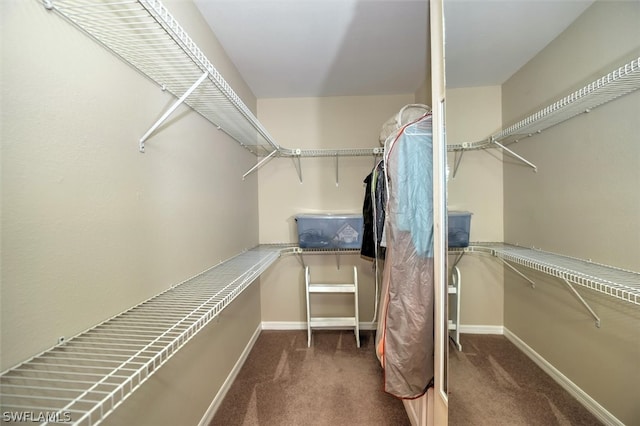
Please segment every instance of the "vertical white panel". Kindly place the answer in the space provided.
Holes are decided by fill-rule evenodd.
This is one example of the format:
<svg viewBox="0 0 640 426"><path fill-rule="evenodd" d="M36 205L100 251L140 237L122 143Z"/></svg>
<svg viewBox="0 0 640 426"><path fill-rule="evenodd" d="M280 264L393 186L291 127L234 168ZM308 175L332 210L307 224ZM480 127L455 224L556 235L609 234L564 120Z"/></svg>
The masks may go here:
<svg viewBox="0 0 640 426"><path fill-rule="evenodd" d="M448 424L448 406L446 377L448 340L446 303L447 297L447 258L446 221L446 153L445 126L445 80L444 57L444 25L443 4L442 0L430 0L430 7L431 77L433 120L433 159L434 233L434 255L435 303L434 310L435 322L434 326L435 338L435 387L433 395L433 410L428 415L428 424L443 425Z"/></svg>

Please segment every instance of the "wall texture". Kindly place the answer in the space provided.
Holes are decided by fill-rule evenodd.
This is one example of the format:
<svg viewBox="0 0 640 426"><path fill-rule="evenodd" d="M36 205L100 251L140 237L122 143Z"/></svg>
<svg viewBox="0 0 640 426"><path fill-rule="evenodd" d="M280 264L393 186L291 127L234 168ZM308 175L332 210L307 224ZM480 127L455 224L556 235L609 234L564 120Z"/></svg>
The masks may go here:
<svg viewBox="0 0 640 426"><path fill-rule="evenodd" d="M255 176L242 181L242 173L256 162L256 158L187 107L181 107L147 142L145 155L138 152L137 140L175 99L55 14L46 10L40 1L2 1L2 256L1 357L3 370L55 345L59 336L70 337L258 243L258 184ZM260 322L258 286L237 301L236 310L247 309L247 314L213 328L206 333L227 350L224 357L212 351L210 358L186 349L173 366L201 367L208 377L193 375L192 387L199 388L199 380L207 380L206 391L190 406L191 416L200 418ZM257 103L191 2L166 1L168 7L252 109ZM153 395L146 403L130 407L129 419L143 417L128 424L142 424L151 403L159 418L173 418L182 400L179 382L167 381L146 396Z"/></svg>
<svg viewBox="0 0 640 426"><path fill-rule="evenodd" d="M637 140L640 133L640 92L636 92L512 146L520 154L537 165L539 171L535 174L513 162L504 163L504 234L507 241L636 271L640 271L640 147ZM544 275L531 274L537 285L535 289L509 271L505 271L505 326L519 337L625 424L639 424L640 408L637 397L637 384L640 379L640 312L635 306L606 297L585 289L578 290L602 319L602 328L596 328L589 314L563 286L562 282ZM560 98L640 55L640 2L597 1L570 27L502 86L503 123L510 123L533 112L543 104Z"/></svg>

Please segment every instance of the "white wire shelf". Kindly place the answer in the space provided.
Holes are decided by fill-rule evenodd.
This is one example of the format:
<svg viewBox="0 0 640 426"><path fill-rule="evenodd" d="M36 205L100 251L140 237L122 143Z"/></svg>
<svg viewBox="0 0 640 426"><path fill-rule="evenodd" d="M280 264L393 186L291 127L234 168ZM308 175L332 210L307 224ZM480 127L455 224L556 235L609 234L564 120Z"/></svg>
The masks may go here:
<svg viewBox="0 0 640 426"><path fill-rule="evenodd" d="M450 253L475 252L481 252L488 253L501 259L539 271L620 300L640 306L640 273L617 268L588 261L535 249L500 243L475 243L464 249L449 248Z"/></svg>
<svg viewBox="0 0 640 426"><path fill-rule="evenodd" d="M471 142L463 142L457 143L447 144L447 151L450 152L468 151L481 149L492 148L491 140L492 139L488 138L483 140Z"/></svg>
<svg viewBox="0 0 640 426"><path fill-rule="evenodd" d="M578 90L566 96L550 105L481 141L460 143L448 145L448 151L458 151L483 149L496 146L496 142L506 144L519 141L525 138L533 136L555 125L563 122L583 113L589 112L593 109L640 88L640 57L621 66Z"/></svg>
<svg viewBox="0 0 640 426"><path fill-rule="evenodd" d="M227 306L280 256L284 246L257 246L234 257L132 308L5 372L0 375L0 401L1 411L31 424L56 424L97 425Z"/></svg>
<svg viewBox="0 0 640 426"><path fill-rule="evenodd" d="M56 424L97 425L227 306L263 272L283 254L357 254L360 250L344 249L331 250L315 249L300 249L296 244L263 244L234 257L58 345L0 374L0 409L33 424ZM499 243L476 243L464 249L450 249L450 253L481 252L557 277L632 304L640 305L640 273L620 269L539 250Z"/></svg>
<svg viewBox="0 0 640 426"><path fill-rule="evenodd" d="M302 248L296 247L295 253L302 254L359 254L361 250L359 248L355 249L347 248Z"/></svg>
<svg viewBox="0 0 640 426"><path fill-rule="evenodd" d="M271 249L279 250L281 255L296 254L360 254L360 248L302 248L298 245L293 243L270 243L268 244L261 244L259 248L273 248Z"/></svg>
<svg viewBox="0 0 640 426"><path fill-rule="evenodd" d="M282 155L289 157L337 157L344 156L355 157L366 156L381 157L384 153L384 147L375 147L373 148L358 148L326 149L305 149L289 150L283 151Z"/></svg>
<svg viewBox="0 0 640 426"><path fill-rule="evenodd" d="M189 93L183 101L189 106L256 155L266 155L280 148L257 119L161 2L157 0L43 0L45 7L56 11L91 37L178 98ZM206 78L201 83L195 84L205 74ZM141 150L144 150L144 140L141 140Z"/></svg>
<svg viewBox="0 0 640 426"><path fill-rule="evenodd" d="M304 260L304 255L335 255L337 269L340 269L340 255L360 255L360 249L344 248L301 248L297 245L293 244L273 244L272 247L281 247L281 255L296 254L302 267L305 268L306 264Z"/></svg>
<svg viewBox="0 0 640 426"><path fill-rule="evenodd" d="M140 150L144 151L145 141L162 122L183 102L233 138L241 145L259 157L310 157L379 156L384 151L382 147L345 149L291 149L280 147L162 3L158 0L42 0L46 7L57 12L78 28L163 88L179 99L149 130L140 140Z"/></svg>

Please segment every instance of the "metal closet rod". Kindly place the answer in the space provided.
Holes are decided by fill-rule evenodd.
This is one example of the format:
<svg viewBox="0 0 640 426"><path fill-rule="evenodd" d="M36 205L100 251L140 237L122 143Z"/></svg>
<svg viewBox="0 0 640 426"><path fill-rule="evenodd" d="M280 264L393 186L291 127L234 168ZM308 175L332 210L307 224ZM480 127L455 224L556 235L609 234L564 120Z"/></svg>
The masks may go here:
<svg viewBox="0 0 640 426"><path fill-rule="evenodd" d="M384 154L384 147L374 147L372 148L355 148L333 149L293 149L281 148L272 152L263 158L250 169L243 174L243 179L267 163L272 159L276 157L290 158L293 160L300 183L303 181L302 174L301 158L335 158L336 172L336 186L339 186L339 157L361 157L370 156L376 159Z"/></svg>

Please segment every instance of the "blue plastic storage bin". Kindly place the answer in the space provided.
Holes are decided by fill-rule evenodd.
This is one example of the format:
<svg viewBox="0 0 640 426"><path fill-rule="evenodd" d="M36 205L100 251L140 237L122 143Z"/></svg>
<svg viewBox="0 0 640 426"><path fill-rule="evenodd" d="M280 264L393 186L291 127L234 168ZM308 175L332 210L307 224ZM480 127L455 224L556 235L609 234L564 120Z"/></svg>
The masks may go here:
<svg viewBox="0 0 640 426"><path fill-rule="evenodd" d="M448 211L448 246L457 248L469 246L470 222L472 213L465 211Z"/></svg>
<svg viewBox="0 0 640 426"><path fill-rule="evenodd" d="M299 245L302 248L347 249L360 249L362 244L363 216L356 214L301 214L296 216Z"/></svg>

